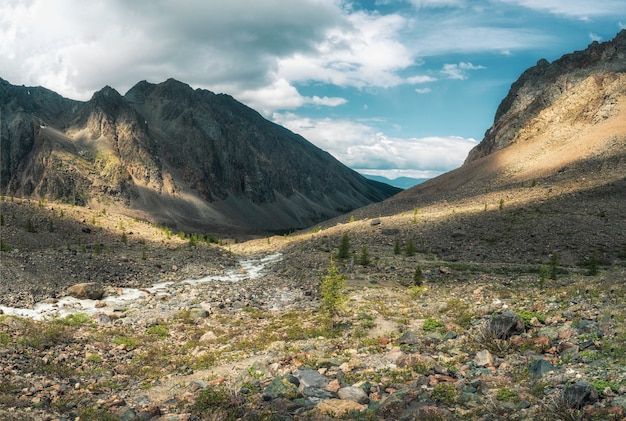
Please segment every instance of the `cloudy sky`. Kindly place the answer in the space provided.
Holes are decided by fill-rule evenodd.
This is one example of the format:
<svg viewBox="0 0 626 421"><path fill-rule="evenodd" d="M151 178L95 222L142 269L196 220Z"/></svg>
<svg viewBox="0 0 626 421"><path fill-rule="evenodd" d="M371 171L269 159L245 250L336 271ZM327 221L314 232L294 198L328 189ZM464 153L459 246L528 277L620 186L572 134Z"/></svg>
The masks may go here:
<svg viewBox="0 0 626 421"><path fill-rule="evenodd" d="M430 177L458 166L492 123L497 106L519 75L542 58L552 61L567 53L586 48L593 40L608 41L626 26L626 6L622 0L175 0L0 0L0 77L16 85L44 86L72 99L86 100L107 84L123 94L141 79L157 83L172 77L197 88L227 93L259 111L267 118L296 131L349 166L364 173L398 176Z"/></svg>

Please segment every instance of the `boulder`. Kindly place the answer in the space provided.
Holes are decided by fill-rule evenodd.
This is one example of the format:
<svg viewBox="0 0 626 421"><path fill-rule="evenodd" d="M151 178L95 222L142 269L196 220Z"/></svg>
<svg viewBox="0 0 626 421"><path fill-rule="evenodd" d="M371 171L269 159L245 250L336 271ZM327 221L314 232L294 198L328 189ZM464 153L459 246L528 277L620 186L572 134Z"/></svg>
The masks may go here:
<svg viewBox="0 0 626 421"><path fill-rule="evenodd" d="M598 401L599 397L597 390L592 385L586 381L582 380L570 385L566 386L562 394L562 400L565 405L570 408L579 409L583 408L586 404L592 404Z"/></svg>
<svg viewBox="0 0 626 421"><path fill-rule="evenodd" d="M487 328L488 335L498 339L507 339L512 336L524 332L525 326L523 321L516 313L507 310L499 314L493 315Z"/></svg>
<svg viewBox="0 0 626 421"><path fill-rule="evenodd" d="M369 402L369 398L362 388L354 386L349 386L347 387L343 387L338 390L338 397L343 400L347 400L356 402L360 404L366 404Z"/></svg>
<svg viewBox="0 0 626 421"><path fill-rule="evenodd" d="M67 295L78 299L85 299L100 300L104 295L104 290L101 285L93 282L87 283L81 283L73 285L68 288L66 292Z"/></svg>

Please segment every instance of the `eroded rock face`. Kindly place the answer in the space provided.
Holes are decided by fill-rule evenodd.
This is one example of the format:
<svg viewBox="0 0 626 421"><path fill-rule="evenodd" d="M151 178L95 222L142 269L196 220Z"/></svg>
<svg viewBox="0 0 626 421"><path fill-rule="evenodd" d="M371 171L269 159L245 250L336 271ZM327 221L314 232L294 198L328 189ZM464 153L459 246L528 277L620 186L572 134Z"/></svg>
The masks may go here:
<svg viewBox="0 0 626 421"><path fill-rule="evenodd" d="M572 116L578 119L585 118L591 121L598 121L615 113L616 97L626 92L626 87L623 82L614 84L615 75L626 72L626 30L622 30L613 40L603 43L593 42L587 49L569 54L551 63L544 59L540 60L537 65L526 70L511 87L508 94L498 107L492 127L487 131L482 142L469 153L466 164L506 147L517 140L521 129L543 110L566 98L571 92L582 89L589 90L589 100L580 111L581 115ZM593 86L583 86L590 77L593 81Z"/></svg>

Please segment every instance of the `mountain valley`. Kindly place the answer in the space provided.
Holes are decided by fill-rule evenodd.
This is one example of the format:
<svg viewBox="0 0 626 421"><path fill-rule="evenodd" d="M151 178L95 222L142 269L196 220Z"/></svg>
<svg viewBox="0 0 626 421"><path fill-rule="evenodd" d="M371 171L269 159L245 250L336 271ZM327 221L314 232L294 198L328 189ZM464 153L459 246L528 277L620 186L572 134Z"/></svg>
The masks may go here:
<svg viewBox="0 0 626 421"><path fill-rule="evenodd" d="M2 142L19 132L21 141L2 146L1 256L0 337L0 417L4 419L88 420L301 419L564 420L623 419L626 414L626 34L624 29L615 39L528 69L513 86L497 111L492 127L460 168L401 192L378 183L372 185L293 134L266 121L228 96L195 90L173 79L158 85L140 82L124 96L106 87L85 104L64 99L40 87L29 95L36 97L8 120L6 109L17 106L3 104ZM9 310L45 302L53 306L71 292L81 300L44 321L10 315ZM129 286L143 292L134 302L107 304L103 298L119 296ZM241 262L275 256L259 274ZM238 281L196 280L227 273L242 274ZM284 135L297 149L265 146L281 143ZM286 172L291 185L274 177L274 172ZM335 291L326 289L329 281L343 280ZM225 141L210 147L203 135ZM208 158L201 162L187 162L193 154ZM31 112L39 119L32 132L23 128L32 127ZM2 81L0 92L14 89L26 94ZM271 232L301 228L281 236ZM98 310L88 315L86 302ZM289 171L276 165L290 161ZM196 127L182 136L181 127ZM198 229L197 220L212 221Z"/></svg>

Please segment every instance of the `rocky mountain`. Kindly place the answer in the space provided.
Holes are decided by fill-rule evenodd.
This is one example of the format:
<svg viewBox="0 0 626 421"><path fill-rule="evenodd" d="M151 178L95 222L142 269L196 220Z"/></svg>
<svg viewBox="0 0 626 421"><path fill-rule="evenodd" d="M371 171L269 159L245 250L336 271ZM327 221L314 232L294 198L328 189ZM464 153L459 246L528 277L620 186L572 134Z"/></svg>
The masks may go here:
<svg viewBox="0 0 626 421"><path fill-rule="evenodd" d="M41 87L14 86L0 79L2 151L0 185L3 194L62 201L102 209L107 208L182 230L192 231L235 232L283 231L312 225L320 221L396 194L400 189L370 180L347 168L327 153L317 148L300 136L266 120L256 112L228 96L193 88L171 79L158 85L140 82L124 96L108 86L100 90L87 102L72 101Z"/></svg>
<svg viewBox="0 0 626 421"><path fill-rule="evenodd" d="M526 70L511 87L508 94L498 107L493 125L486 133L483 141L472 150L466 159L468 163L529 137L528 126L545 115L547 109L563 106L568 108L564 113L558 112L559 119L549 123L583 122L593 125L616 115L618 98L624 94L624 74L626 70L626 30L622 30L613 40L601 44L595 41L585 50L567 54L551 63L544 59L540 60L537 65Z"/></svg>
<svg viewBox="0 0 626 421"><path fill-rule="evenodd" d="M626 32L622 30L613 40L602 43L592 43L587 49L566 55L552 63L543 60L522 74L498 108L494 123L480 144L475 147L461 167L405 191L381 203L371 205L354 213L358 217L413 215L413 223L423 222L414 234L422 244L422 250L445 259L539 263L558 253L564 264L576 265L586 261L596 252L606 263L620 261L626 254L626 221L623 210L626 203Z"/></svg>

